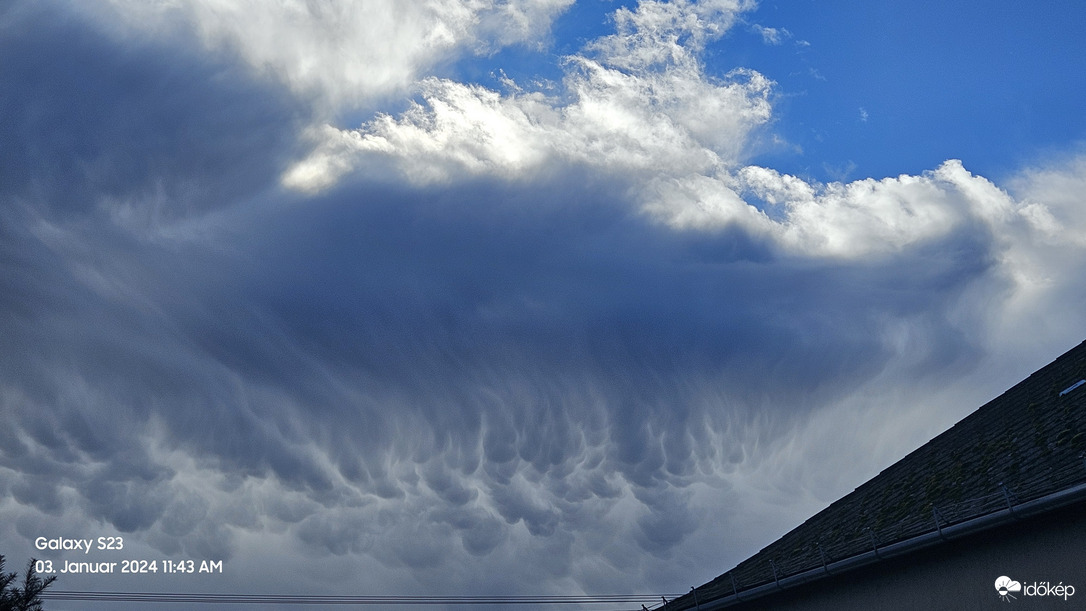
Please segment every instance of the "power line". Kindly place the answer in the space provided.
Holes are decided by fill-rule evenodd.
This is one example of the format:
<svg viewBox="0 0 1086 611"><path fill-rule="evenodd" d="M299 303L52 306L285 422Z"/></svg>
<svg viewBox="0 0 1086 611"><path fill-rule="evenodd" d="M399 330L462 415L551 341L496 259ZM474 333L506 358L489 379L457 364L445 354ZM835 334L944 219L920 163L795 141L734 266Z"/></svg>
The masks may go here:
<svg viewBox="0 0 1086 611"><path fill-rule="evenodd" d="M255 594L169 593L129 592L58 591L43 592L40 596L44 600L162 603L243 604L345 605L583 605L616 604L658 605L662 598L659 594L623 595L516 596L512 595L478 596L431 596L415 595L359 596Z"/></svg>

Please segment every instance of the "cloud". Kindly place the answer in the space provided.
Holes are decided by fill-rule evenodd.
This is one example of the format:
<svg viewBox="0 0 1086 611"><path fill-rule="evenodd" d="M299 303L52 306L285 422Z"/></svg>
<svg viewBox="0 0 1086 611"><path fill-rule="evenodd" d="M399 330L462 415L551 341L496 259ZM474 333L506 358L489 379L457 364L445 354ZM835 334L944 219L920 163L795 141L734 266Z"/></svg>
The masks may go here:
<svg viewBox="0 0 1086 611"><path fill-rule="evenodd" d="M324 81L350 69L333 66L313 77L247 38L257 35L231 13L205 14L206 5L177 5L214 44L189 50L175 38L132 40L56 16L74 8L23 4L3 15L3 102L13 119L0 124L0 416L0 544L15 551L43 532L123 532L136 554L228 559L223 590L312 592L553 593L686 589L693 574L709 579L1081 339L1084 263L1081 156L1027 170L1001 186L951 160L922 175L819 184L747 161L752 139L771 122L772 83L750 70L710 75L697 54L752 7L744 3L645 2L615 15L615 31L567 60L563 92L500 92L426 74L427 53L407 57L422 101L402 113L378 115L358 129L317 128L306 95L372 95L400 87L375 76L339 91ZM506 25L472 25L457 44L475 50L528 36L511 24L518 9L535 25L552 5L504 4L477 9ZM302 14L298 48L317 43L307 32L332 18ZM294 5L254 9L274 32ZM282 71L284 89L252 73L263 61ZM155 24L161 9L123 5L124 13ZM169 591L177 583L159 575L143 583ZM65 589L101 588L69 575ZM220 55L228 39L242 63Z"/></svg>
<svg viewBox="0 0 1086 611"><path fill-rule="evenodd" d="M783 206L785 218L774 226L785 246L806 252L852 258L901 249L909 245L946 235L970 219L981 221L999 222L1007 217L1014 205L1010 197L983 178L970 175L959 161L951 160L934 171L924 175L817 185L764 168L752 166L741 169L738 178L744 188L772 206Z"/></svg>
<svg viewBox="0 0 1086 611"><path fill-rule="evenodd" d="M972 176L953 160L927 175L817 185L764 168L740 166L753 132L769 120L772 82L756 72L736 70L720 81L706 75L697 59L706 42L722 35L750 5L739 3L641 3L635 11L620 9L615 15L616 33L589 43L584 54L567 58L566 93L568 100L517 89L508 94L442 79L427 79L421 86L423 101L397 117L382 115L354 131L325 126L315 133L316 151L284 174L283 184L311 193L355 171L386 176L390 167L416 184L448 183L464 176L488 176L511 180L539 174L556 164L589 165L615 176L626 176L626 188L639 194L630 200L641 210L677 230L717 230L734 225L787 251L841 257L863 257L938 238L969 222L1014 206L985 179ZM742 195L753 195L770 206L751 205Z"/></svg>
<svg viewBox="0 0 1086 611"><path fill-rule="evenodd" d="M743 0L720 0L663 2L651 0L638 3L635 12L621 6L613 15L616 33L601 37L587 46L589 50L599 52L604 62L618 69L634 72L656 67L667 68L675 66L692 69L696 63L696 55L704 49L705 44L722 36L736 21L740 14L757 8L755 3Z"/></svg>
<svg viewBox="0 0 1086 611"><path fill-rule="evenodd" d="M236 52L247 64L284 82L293 92L316 97L336 110L371 104L374 100L410 89L420 74L462 52L486 53L508 45L538 42L546 34L552 20L570 6L573 0L514 0L399 2L394 0L337 2L289 0L270 2L242 0L186 0L181 2L112 0L112 12L85 8L80 10L100 12L102 21L111 21L118 15L125 26L152 37L190 26L208 47Z"/></svg>
<svg viewBox="0 0 1086 611"><path fill-rule="evenodd" d="M514 91L506 96L479 86L432 78L421 83L423 101L398 117L383 114L354 131L325 126L312 135L318 143L314 153L284 174L285 185L310 192L325 188L353 169L371 168L379 175L388 163L415 183L444 182L456 176L486 174L513 177L557 163L591 164L612 171L685 173L736 164L744 155L750 133L769 119L771 81L755 71L738 69L717 80L706 75L697 57L706 42L724 34L740 13L754 5L739 2L677 3L641 2L635 12L622 8L615 15L617 33L589 43L586 53L566 58L565 101L537 92Z"/></svg>
<svg viewBox="0 0 1086 611"><path fill-rule="evenodd" d="M52 4L15 3L2 16L5 30L0 42L4 56L13 59L0 65L0 80L5 81L4 101L9 120L0 124L0 138L11 145L0 148L0 193L20 204L47 207L59 219L77 212L85 215L106 214L122 225L147 229L198 216L243 198L264 185L265 174L277 171L297 153L298 130L308 122L309 111L279 89L256 81L232 65L182 48L164 47L152 41L116 41L72 18ZM231 166L229 180L217 170ZM42 45L43 39L65 44Z"/></svg>
<svg viewBox="0 0 1086 611"><path fill-rule="evenodd" d="M974 221L986 225L1011 215L1016 203L986 179L970 175L957 160L924 175L817 185L758 166L741 166L752 133L770 119L772 82L756 72L736 69L722 81L705 75L698 58L706 42L724 34L751 5L740 3L642 2L635 11L620 9L614 16L616 32L587 44L585 54L567 58L566 99L516 89L506 95L478 86L431 78L421 84L423 101L399 116L382 115L354 131L325 126L314 134L317 150L283 175L284 185L313 193L355 171L386 176L390 167L416 184L447 184L465 176L488 176L514 180L539 174L556 164L590 165L625 180L637 208L677 230L719 230L733 225L788 252L851 258L883 253L946 236ZM746 202L743 195L752 195L769 207Z"/></svg>
<svg viewBox="0 0 1086 611"><path fill-rule="evenodd" d="M751 29L762 37L764 43L768 45L780 45L785 39L789 39L793 37L792 33L783 28L776 28L768 27L757 24L752 24ZM797 44L806 45L810 45L804 41L801 41Z"/></svg>
<svg viewBox="0 0 1086 611"><path fill-rule="evenodd" d="M4 457L13 479L22 510L84 515L146 540L158 551L216 549L240 566L252 566L276 544L383 566L453 592L516 557L536 557L547 589L565 583L617 587L632 575L663 585L662 564L680 562L671 572L720 554L702 546L709 516L734 505L728 524L768 536L802 511L779 497L789 485L809 509L833 494L811 483L828 457L810 458L842 433L823 420L867 416L856 438L905 419L904 431L928 431L929 411L905 410L899 421L885 416L971 367L984 333L952 318L981 289L1005 282L983 232L965 252L961 240L900 247L881 260L781 260L733 238L664 229L615 201L607 214L556 204L582 196L598 205L609 197L606 183L590 194L578 187L469 185L427 193L359 185L296 205L236 216L229 249L206 252L203 241L106 245L96 234L59 226L50 245L25 235L17 243L54 250L58 263L90 250L97 259L81 268L46 266L16 304L26 324L5 327L19 354L35 353L34 362L4 364L5 409L28 450ZM492 584L527 592L541 585L517 567ZM826 487L839 490L859 482L843 475ZM275 536L262 546L243 543L263 531ZM879 397L882 418L869 414L871 397ZM592 568L577 568L579 557L595 558ZM50 465L47 488L36 465ZM866 463L861 443L853 460ZM203 532L216 523L226 532Z"/></svg>

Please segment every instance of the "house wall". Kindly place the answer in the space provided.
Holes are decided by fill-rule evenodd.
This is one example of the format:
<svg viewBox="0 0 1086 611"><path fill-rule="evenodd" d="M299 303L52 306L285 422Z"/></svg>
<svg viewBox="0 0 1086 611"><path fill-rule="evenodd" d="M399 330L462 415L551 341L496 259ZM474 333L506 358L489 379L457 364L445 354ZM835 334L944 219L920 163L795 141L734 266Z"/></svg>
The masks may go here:
<svg viewBox="0 0 1086 611"><path fill-rule="evenodd" d="M1086 609L1086 504L1080 503L1075 506L946 543L908 555L727 607L731 610L764 609L818 611L917 609L921 610L958 609L965 610ZM999 576L1009 576L1026 587L1036 583L1073 585L1075 593L1066 600L1053 596L1026 596L1024 592L1015 593L1016 599L1005 602L1000 599L993 585Z"/></svg>

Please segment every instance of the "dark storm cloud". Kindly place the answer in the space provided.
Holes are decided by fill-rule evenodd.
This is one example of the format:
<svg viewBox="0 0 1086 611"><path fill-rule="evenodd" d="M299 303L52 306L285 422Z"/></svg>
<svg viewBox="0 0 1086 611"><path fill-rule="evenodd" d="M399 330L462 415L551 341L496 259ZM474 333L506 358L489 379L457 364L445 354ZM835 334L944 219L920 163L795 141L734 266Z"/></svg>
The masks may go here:
<svg viewBox="0 0 1086 611"><path fill-rule="evenodd" d="M59 215L97 211L128 215L137 223L201 213L248 196L291 156L303 108L269 84L257 83L241 67L196 56L177 45L161 46L135 36L118 42L50 3L9 3L0 15L0 82L5 83L0 95L5 120L0 123L0 137L6 144L0 151L0 187L8 200L46 206Z"/></svg>
<svg viewBox="0 0 1086 611"><path fill-rule="evenodd" d="M73 486L87 503L87 510L125 532L152 525L168 504L162 482L172 475L150 462L141 441L128 434L154 417L156 400L168 399L191 403L203 388L207 403L217 391L206 374L186 363L162 316L155 314L156 300L186 306L175 292L209 280L205 271L195 280L185 272L207 263L200 249L187 254L149 244L165 224L236 203L263 187L289 154L297 131L298 108L278 93L254 81L235 68L143 42L120 45L50 4L8 4L0 15L0 105L5 117L0 123L0 307L4 311L2 366L5 416L15 421L3 450L6 461L20 473L11 488L15 499L55 515L63 508L56 490Z"/></svg>

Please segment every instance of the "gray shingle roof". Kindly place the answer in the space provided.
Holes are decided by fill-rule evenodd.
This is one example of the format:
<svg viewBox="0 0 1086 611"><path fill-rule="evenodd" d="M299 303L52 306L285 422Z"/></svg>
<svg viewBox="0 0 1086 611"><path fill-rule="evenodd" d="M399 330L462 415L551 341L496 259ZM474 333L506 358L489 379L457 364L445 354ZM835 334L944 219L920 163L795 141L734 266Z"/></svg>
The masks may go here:
<svg viewBox="0 0 1086 611"><path fill-rule="evenodd" d="M873 550L875 544L881 547L1003 509L1059 491L1086 481L1086 384L1073 386L1086 378L1086 342L1083 342L887 469L728 572L696 589L701 604L750 589ZM688 594L666 606L671 611L695 607L693 596Z"/></svg>

